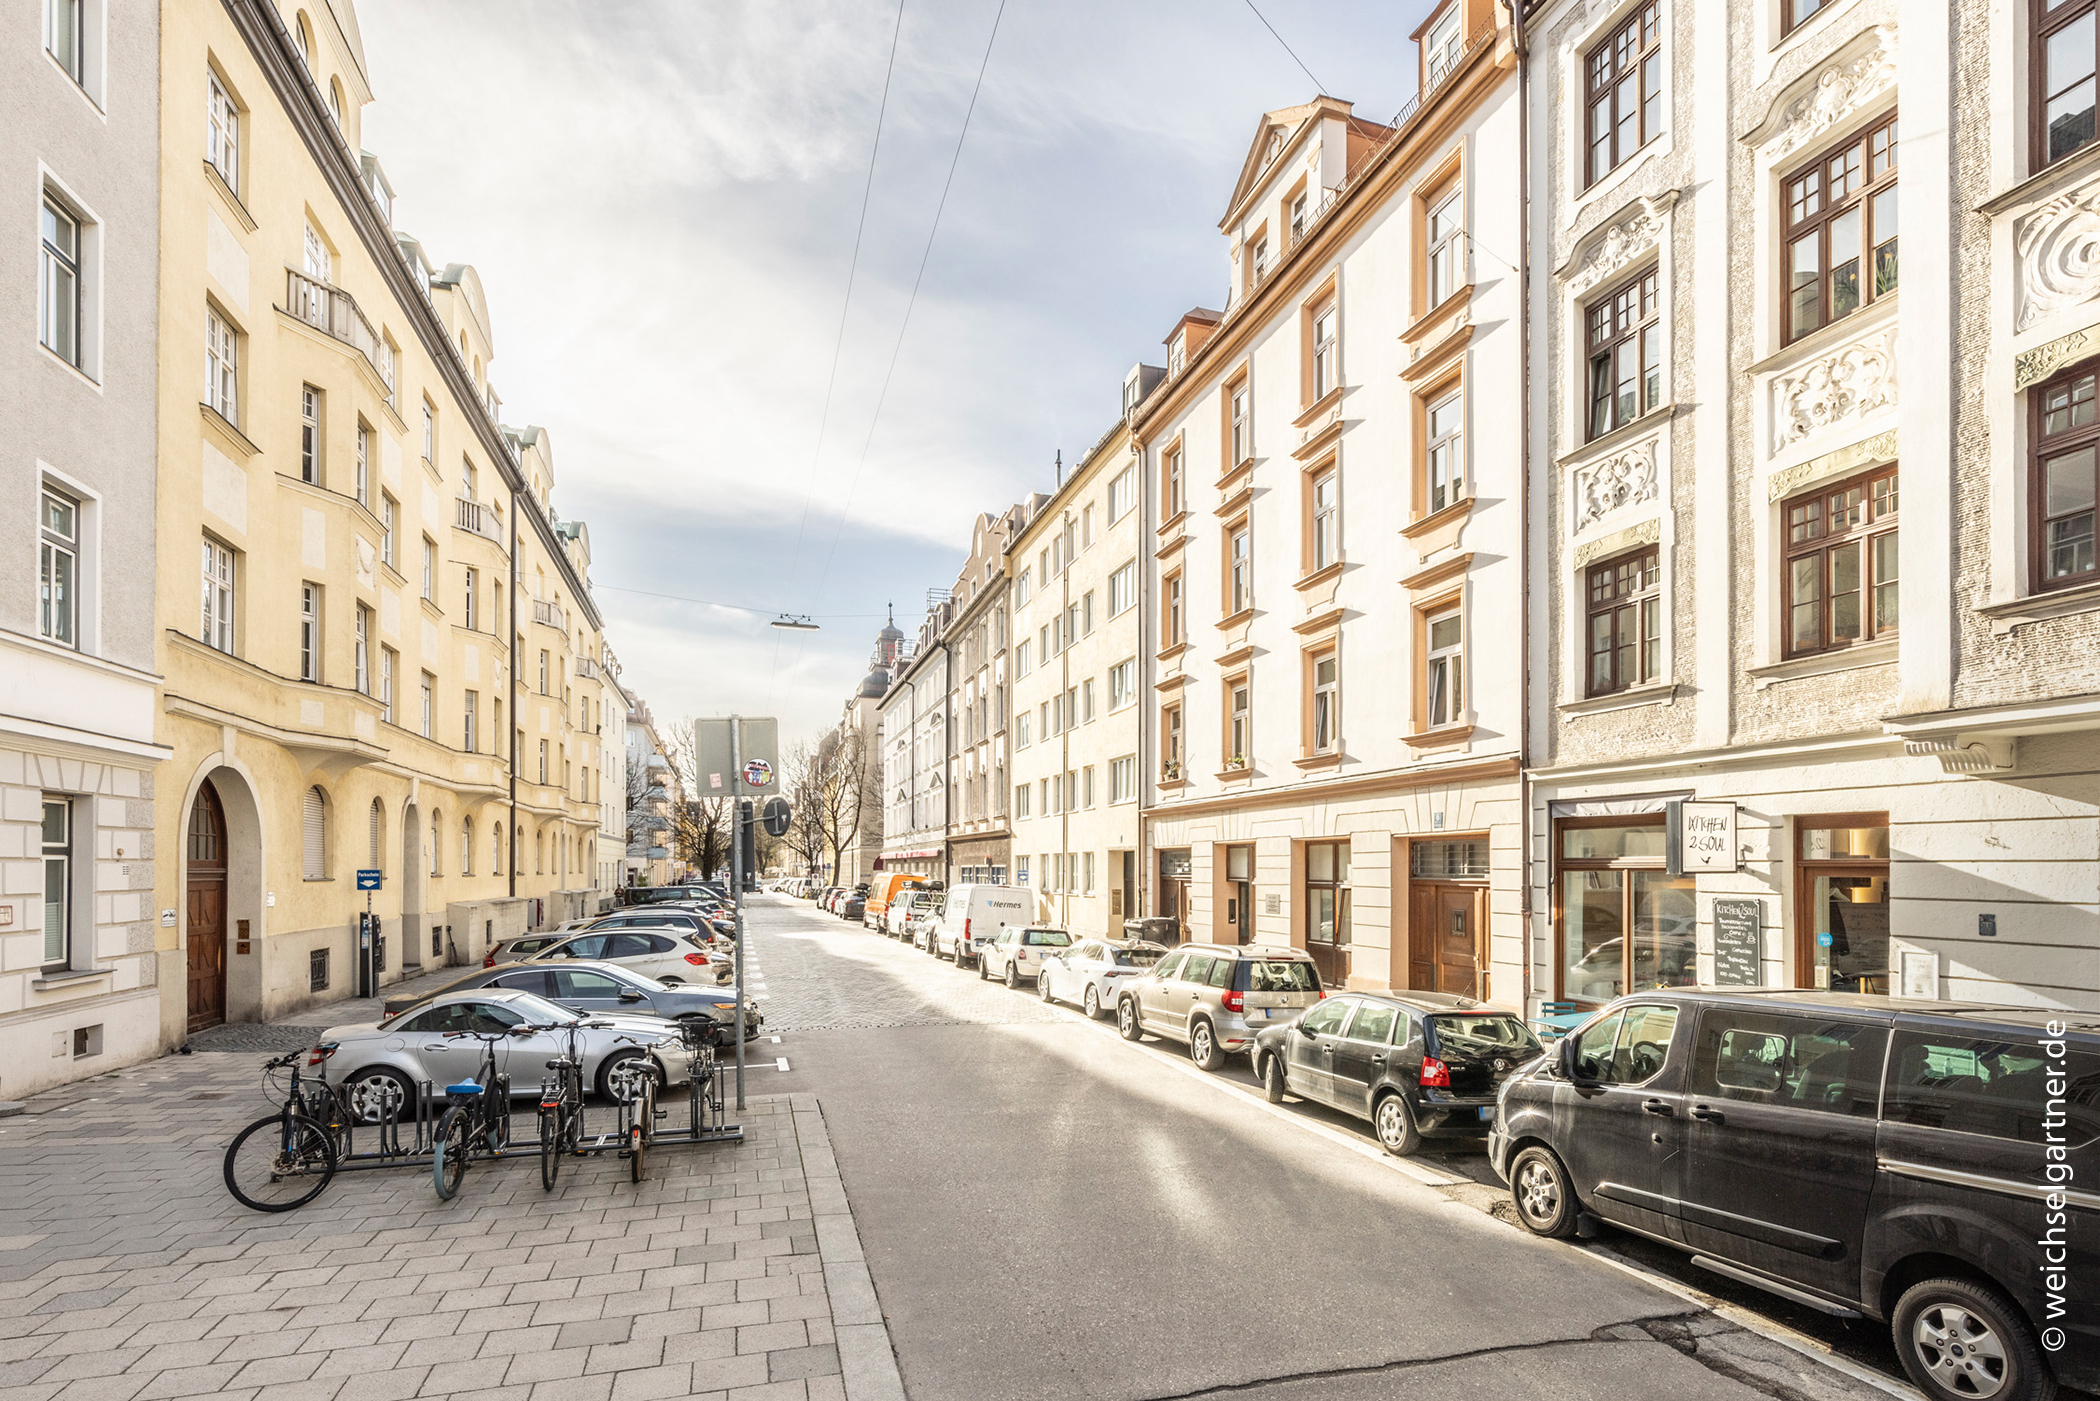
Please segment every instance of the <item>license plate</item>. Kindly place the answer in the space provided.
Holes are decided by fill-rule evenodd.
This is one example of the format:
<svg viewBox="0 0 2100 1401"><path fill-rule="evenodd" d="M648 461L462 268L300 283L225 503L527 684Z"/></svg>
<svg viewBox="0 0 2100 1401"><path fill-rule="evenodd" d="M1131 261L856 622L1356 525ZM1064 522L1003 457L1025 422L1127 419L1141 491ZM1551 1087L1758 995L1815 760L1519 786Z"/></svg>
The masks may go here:
<svg viewBox="0 0 2100 1401"><path fill-rule="evenodd" d="M1492 1120L1495 1114L1495 1109L1491 1106L1479 1108L1478 1113L1479 1119L1485 1121Z"/></svg>

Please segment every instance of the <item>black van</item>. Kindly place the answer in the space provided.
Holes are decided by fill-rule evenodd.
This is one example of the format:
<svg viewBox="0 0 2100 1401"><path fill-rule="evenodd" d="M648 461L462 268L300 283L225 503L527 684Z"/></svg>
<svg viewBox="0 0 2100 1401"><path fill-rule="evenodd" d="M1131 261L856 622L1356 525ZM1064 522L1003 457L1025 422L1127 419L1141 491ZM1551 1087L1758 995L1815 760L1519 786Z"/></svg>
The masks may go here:
<svg viewBox="0 0 2100 1401"><path fill-rule="evenodd" d="M1816 991L1683 989L1630 995L1603 1009L1503 1088L1488 1148L1496 1171L1510 1184L1519 1219L1537 1235L1569 1236L1591 1216L1692 1252L1698 1265L1836 1315L1886 1320L1910 1379L1937 1401L2044 1401L2062 1385L2100 1388L2100 1014L1993 1007Z"/></svg>

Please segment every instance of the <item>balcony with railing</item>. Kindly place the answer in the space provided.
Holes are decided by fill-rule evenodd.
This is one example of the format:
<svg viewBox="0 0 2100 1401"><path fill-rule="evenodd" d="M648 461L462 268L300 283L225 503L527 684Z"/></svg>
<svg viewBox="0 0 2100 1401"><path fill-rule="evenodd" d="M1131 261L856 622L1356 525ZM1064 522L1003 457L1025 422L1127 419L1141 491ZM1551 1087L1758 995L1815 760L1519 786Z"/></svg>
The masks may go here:
<svg viewBox="0 0 2100 1401"><path fill-rule="evenodd" d="M575 674L579 679L588 680L595 680L601 678L602 670L596 662L587 657L578 657L575 664Z"/></svg>
<svg viewBox="0 0 2100 1401"><path fill-rule="evenodd" d="M533 603L533 613L534 621L566 633L567 629L566 612L559 603L535 599Z"/></svg>
<svg viewBox="0 0 2100 1401"><path fill-rule="evenodd" d="M348 293L296 270L287 267L287 314L360 352L386 386L388 402L393 402L394 372L392 351Z"/></svg>
<svg viewBox="0 0 2100 1401"><path fill-rule="evenodd" d="M501 547L506 543L494 505L459 496L456 500L456 527L482 537Z"/></svg>

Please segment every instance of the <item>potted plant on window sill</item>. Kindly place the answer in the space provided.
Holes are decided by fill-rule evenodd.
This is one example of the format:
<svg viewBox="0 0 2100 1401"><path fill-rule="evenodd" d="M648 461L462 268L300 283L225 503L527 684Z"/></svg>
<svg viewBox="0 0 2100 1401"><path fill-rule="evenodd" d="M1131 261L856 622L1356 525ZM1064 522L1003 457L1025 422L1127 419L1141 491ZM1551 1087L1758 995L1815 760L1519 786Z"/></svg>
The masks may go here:
<svg viewBox="0 0 2100 1401"><path fill-rule="evenodd" d="M1227 759L1225 767L1228 771L1246 769L1248 761L1245 756L1236 754Z"/></svg>
<svg viewBox="0 0 2100 1401"><path fill-rule="evenodd" d="M1163 763L1162 780L1168 782L1180 781L1181 775L1181 763L1176 760L1168 760Z"/></svg>

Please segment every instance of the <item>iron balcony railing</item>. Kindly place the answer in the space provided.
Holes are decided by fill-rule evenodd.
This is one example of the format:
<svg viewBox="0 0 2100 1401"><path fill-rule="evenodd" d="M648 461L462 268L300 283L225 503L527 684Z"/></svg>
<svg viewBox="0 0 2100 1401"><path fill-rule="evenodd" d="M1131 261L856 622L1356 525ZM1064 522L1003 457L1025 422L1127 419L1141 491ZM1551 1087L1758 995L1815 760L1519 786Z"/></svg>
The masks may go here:
<svg viewBox="0 0 2100 1401"><path fill-rule="evenodd" d="M389 404L393 400L395 376L391 348L378 334L349 293L307 275L296 269L288 268L287 313L360 352L386 385Z"/></svg>

